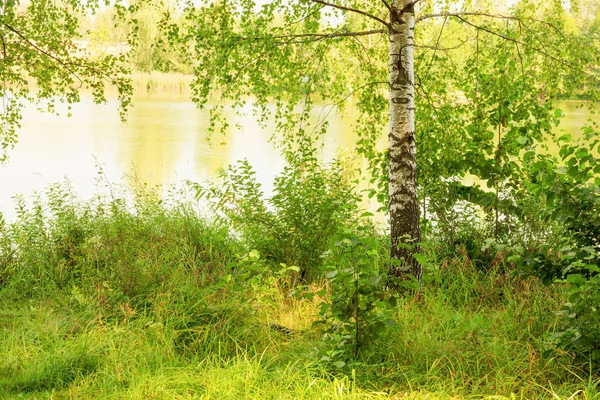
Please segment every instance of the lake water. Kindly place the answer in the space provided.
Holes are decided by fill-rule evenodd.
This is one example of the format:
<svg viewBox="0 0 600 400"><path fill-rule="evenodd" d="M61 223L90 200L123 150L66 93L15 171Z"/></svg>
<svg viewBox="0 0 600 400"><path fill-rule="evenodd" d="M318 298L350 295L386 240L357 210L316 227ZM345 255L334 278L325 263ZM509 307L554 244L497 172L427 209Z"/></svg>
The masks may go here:
<svg viewBox="0 0 600 400"><path fill-rule="evenodd" d="M39 112L32 106L25 110L19 142L11 152L9 162L0 168L0 210L8 221L13 219L15 214L13 197L15 193L29 194L46 189L50 183L69 180L77 194L83 198L89 198L98 190L96 182L100 168L108 181L121 182L134 173L138 178L152 185L178 184L187 179L200 182L216 178L218 170L240 159L247 158L257 171L257 177L268 194L272 188L272 179L284 166L283 161L268 139L273 128L261 129L248 108L248 116L231 118L227 137L213 137L210 144L207 140L208 113L197 109L191 101L181 98L137 98L125 124L121 123L115 104L94 105L89 98L74 106L71 118ZM352 129L353 114L344 118L333 113L329 116L330 132L324 140L324 158L332 158L341 150L351 150L355 139ZM577 108L578 102L564 102L562 106L565 116L560 128L575 134L590 116L586 108ZM316 108L313 116L315 120L329 109ZM234 128L237 122L243 129ZM595 119L600 123L600 117L596 115Z"/></svg>
<svg viewBox="0 0 600 400"><path fill-rule="evenodd" d="M209 142L206 133L208 126L208 112L199 110L190 100L165 96L161 98L137 98L125 124L120 121L116 104L96 105L88 98L73 107L71 118L40 112L32 106L25 110L18 144L9 154L10 158L6 165L0 165L0 210L8 221L15 217L13 195L18 192L27 195L46 189L49 184L67 179L80 197L89 199L98 189L96 179L100 170L109 182L123 182L133 175L150 185L180 184L187 179L200 182L216 179L219 169L246 157L257 171L257 177L268 194L272 189L272 178L284 168L284 161L269 140L273 127L261 128L248 107L248 116L230 118L231 127L224 136L214 135ZM331 112L328 118L332 132L323 141L323 157L330 160L342 149L351 149L354 142L351 125L352 118L343 118ZM315 108L313 118L317 122L331 107ZM237 123L242 129L234 128Z"/></svg>

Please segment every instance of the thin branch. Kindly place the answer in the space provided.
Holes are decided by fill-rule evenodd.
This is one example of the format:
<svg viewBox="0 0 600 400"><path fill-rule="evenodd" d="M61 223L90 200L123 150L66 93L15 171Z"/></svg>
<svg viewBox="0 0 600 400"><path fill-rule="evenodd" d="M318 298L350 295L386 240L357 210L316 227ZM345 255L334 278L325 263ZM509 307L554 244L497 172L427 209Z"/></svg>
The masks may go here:
<svg viewBox="0 0 600 400"><path fill-rule="evenodd" d="M360 47L366 58L368 67L369 70L373 70L373 63L366 47L360 40L353 36L352 40L354 40L358 45ZM364 62L362 56L361 58L361 63Z"/></svg>
<svg viewBox="0 0 600 400"><path fill-rule="evenodd" d="M514 20L518 21L522 23L523 20L527 20L539 23L550 27L558 33L561 37L565 37L560 30L554 25L546 21L541 20L529 17L523 17L510 16L499 14L493 14L482 12L463 12L453 13L446 12L442 13L428 14L419 17L415 19L415 24L423 20L427 19L443 17L450 17L473 16L479 16L500 19Z"/></svg>
<svg viewBox="0 0 600 400"><path fill-rule="evenodd" d="M375 34L388 34L388 30L375 30L355 32L336 32L326 33L304 34L300 34L280 35L270 36L240 37L237 39L242 40L252 40L257 41L271 39L282 39L282 42L272 42L276 44L299 44L317 42L321 40L348 37L353 38L372 35ZM307 40L295 40L295 39L307 38Z"/></svg>
<svg viewBox="0 0 600 400"><path fill-rule="evenodd" d="M512 16L507 16L499 14L493 14L482 12L461 12L453 13L447 12L438 13L430 14L423 15L415 19L415 24L422 21L422 20L435 18L446 17L476 16L480 16L501 19L511 19L515 20L519 18Z"/></svg>
<svg viewBox="0 0 600 400"><path fill-rule="evenodd" d="M324 124L327 119L332 111L341 104L345 102L349 98L357 92L367 87L375 85L389 85L389 81L372 81L361 86L354 90L353 90L340 100L338 102L324 106L322 110L319 115L319 120L315 126L313 132L317 130L320 126ZM323 112L328 105L330 108L326 113L322 119Z"/></svg>
<svg viewBox="0 0 600 400"><path fill-rule="evenodd" d="M83 81L76 72L71 69L66 63L59 58L49 52L42 49L30 40L24 36L21 32L9 25L3 22L3 25L18 36L25 42L30 46L40 53L43 54L59 63L61 65L71 74L79 80L81 85L83 84Z"/></svg>
<svg viewBox="0 0 600 400"><path fill-rule="evenodd" d="M519 46L519 44L515 43L515 45L518 55L520 62L522 76L523 75L525 74L524 67L523 59L521 53Z"/></svg>
<svg viewBox="0 0 600 400"><path fill-rule="evenodd" d="M449 119L449 115L447 113L445 109L441 109L436 106L434 101L430 94L425 90L424 86L420 77L418 73L415 72L416 81L418 81L417 85L413 85L418 92L419 87L426 98L427 103L429 104L436 113L440 113L444 115L445 117ZM429 120L426 122L429 123Z"/></svg>
<svg viewBox="0 0 600 400"><path fill-rule="evenodd" d="M326 44L325 48L321 54L312 74L310 79L314 79L318 72L325 56L325 54L329 48L329 44ZM305 120L306 113L310 94L310 90L307 90L304 100L304 108L301 118L299 122L299 130L302 130L302 125ZM315 53L317 53L321 44L320 44L315 48Z"/></svg>
<svg viewBox="0 0 600 400"><path fill-rule="evenodd" d="M0 35L1 41L2 41L3 51L3 58L6 59L7 57L7 53L5 40L3 35Z"/></svg>
<svg viewBox="0 0 600 400"><path fill-rule="evenodd" d="M440 29L439 34L436 41L435 47L439 47L440 41L447 22L447 17L445 17L442 26ZM433 63L435 55L436 55L437 51L437 50L433 52L433 53L428 64L427 69L430 69L432 63Z"/></svg>
<svg viewBox="0 0 600 400"><path fill-rule="evenodd" d="M382 2L386 7L389 11L391 13L393 9L392 8L390 4L385 0L381 0Z"/></svg>
<svg viewBox="0 0 600 400"><path fill-rule="evenodd" d="M451 47L439 47L437 44L436 46L430 45L411 45L416 48L421 48L428 49L436 51L446 51L458 49L470 41L469 39L468 39L456 45Z"/></svg>
<svg viewBox="0 0 600 400"><path fill-rule="evenodd" d="M382 19L376 16L361 10L352 8L331 3L329 3L323 0L311 0L312 2L321 4L342 10L351 12L356 13L362 15L379 22L385 26L389 29L391 29L390 24Z"/></svg>
<svg viewBox="0 0 600 400"><path fill-rule="evenodd" d="M566 62L556 57L541 49L527 44L521 41L507 36L480 25L475 24L471 22L460 16L455 17L459 19L465 23L479 30L481 30L503 39L529 48L545 56L550 59L566 66L571 69L577 69L572 66Z"/></svg>
<svg viewBox="0 0 600 400"><path fill-rule="evenodd" d="M410 8L415 6L420 0L414 0L411 2L406 4L403 8L398 14L398 15L402 15L410 9Z"/></svg>
<svg viewBox="0 0 600 400"><path fill-rule="evenodd" d="M472 13L445 13L441 14L433 14L429 16L420 17L420 20L431 17L454 17L462 21L466 24L475 28L476 29L481 30L505 40L512 42L531 49L536 52L544 56L573 70L579 70L566 62L537 47L528 44L495 31L485 27L471 22L463 17L463 15L471 15L486 16L498 18L504 18L518 21L522 21L519 18L502 16L492 14Z"/></svg>
<svg viewBox="0 0 600 400"><path fill-rule="evenodd" d="M290 27L294 25L297 25L304 21L315 14L320 12L322 9L326 7L327 6L322 6L316 10L309 13L303 17L297 20L285 25L285 27Z"/></svg>
<svg viewBox="0 0 600 400"><path fill-rule="evenodd" d="M304 34L283 35L273 36L271 38L278 39L296 38L305 37L331 38L344 37L353 37L366 36L374 34L386 34L389 32L386 30L381 29L377 30L373 30L354 32L338 32L326 33Z"/></svg>

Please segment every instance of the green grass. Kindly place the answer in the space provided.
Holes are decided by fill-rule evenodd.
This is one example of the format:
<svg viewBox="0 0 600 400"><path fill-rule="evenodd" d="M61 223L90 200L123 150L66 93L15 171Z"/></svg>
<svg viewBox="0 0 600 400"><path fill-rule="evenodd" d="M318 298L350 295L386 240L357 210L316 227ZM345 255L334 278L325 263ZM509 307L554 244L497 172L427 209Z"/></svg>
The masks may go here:
<svg viewBox="0 0 600 400"><path fill-rule="evenodd" d="M460 256L440 266L441 283L427 284L420 302L408 296L397 305L396 326L389 337L375 342L363 352L347 376L336 373L316 357L322 333L311 324L316 319L318 300L291 298L271 279L247 275L241 260L245 250L226 227L202 217L190 203L174 200L162 201L150 191L136 191L132 196L113 188L108 195L83 203L66 188L55 185L35 207L22 204L18 220L0 227L0 398L75 399L434 399L478 398L511 399L599 399L599 378L588 373L585 367L572 365L568 355L554 352L545 355L545 334L553 329L554 313L565 300L561 286L544 287L534 278L523 279L497 268L484 273ZM277 323L295 329L291 336L269 329L268 323ZM312 291L325 285L315 282ZM127 206L127 197L135 199Z"/></svg>

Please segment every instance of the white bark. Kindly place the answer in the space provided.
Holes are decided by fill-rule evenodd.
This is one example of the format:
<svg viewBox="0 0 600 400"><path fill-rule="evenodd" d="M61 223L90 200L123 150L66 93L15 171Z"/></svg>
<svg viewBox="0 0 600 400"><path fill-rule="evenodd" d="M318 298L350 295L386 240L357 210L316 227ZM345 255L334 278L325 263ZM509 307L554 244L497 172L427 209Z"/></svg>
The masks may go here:
<svg viewBox="0 0 600 400"><path fill-rule="evenodd" d="M402 260L402 266L392 268L393 273L410 272L420 280L421 274L421 267L412 256L412 251L396 248L399 243L406 241L403 237L408 236L417 243L420 239L420 219L416 180L416 160L414 82L414 0L394 0L392 6L389 56L390 68L390 93L389 170L389 205L392 243L391 258Z"/></svg>

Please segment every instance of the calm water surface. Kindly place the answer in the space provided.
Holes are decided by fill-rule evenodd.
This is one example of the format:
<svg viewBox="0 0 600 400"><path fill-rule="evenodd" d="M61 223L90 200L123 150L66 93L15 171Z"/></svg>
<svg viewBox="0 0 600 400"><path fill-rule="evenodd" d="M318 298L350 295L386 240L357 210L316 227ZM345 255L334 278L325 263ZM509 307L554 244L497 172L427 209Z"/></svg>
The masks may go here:
<svg viewBox="0 0 600 400"><path fill-rule="evenodd" d="M257 172L257 177L268 194L272 189L272 178L284 168L284 162L269 140L273 127L260 128L248 106L248 116L232 116L229 121L231 127L225 136L214 135L209 142L206 133L208 126L208 113L197 109L193 103L184 98L137 98L125 124L121 123L116 104L96 105L88 98L73 107L72 118L39 112L34 106L26 108L17 146L9 154L10 158L7 164L0 167L0 210L8 221L15 217L13 195L18 192L27 195L46 189L51 183L69 180L76 193L83 198L89 198L98 191L97 181L99 170L109 182L121 182L134 175L151 185L179 184L187 179L200 182L213 179L218 175L218 170L240 159L247 158ZM329 136L324 139L324 158L331 159L342 149L350 149L354 141L350 118L344 119L332 112L328 119L331 127ZM313 119L318 121L328 108L315 109ZM242 129L235 128L237 123Z"/></svg>
<svg viewBox="0 0 600 400"><path fill-rule="evenodd" d="M207 142L208 113L199 110L188 99L164 97L136 99L125 124L121 124L115 104L97 106L87 99L73 108L73 117L57 116L39 112L33 106L26 109L18 144L10 154L10 161L0 168L0 210L8 221L13 219L15 214L13 197L15 193L29 194L46 189L50 183L69 180L77 194L83 198L89 198L98 190L96 179L101 168L107 180L120 183L126 175L135 175L149 184L178 184L187 179L202 181L214 179L219 169L246 157L254 167L258 178L268 194L272 188L272 179L284 166L283 160L268 140L273 128L261 129L249 109L247 117L232 117L227 137L213 137L211 143ZM332 158L341 150L351 150L355 137L352 132L352 114L345 118L331 114L329 135L324 140L324 158ZM590 116L586 108L577 108L578 102L565 102L562 108L566 115L560 127L575 135ZM323 109L316 108L313 116L316 121ZM234 128L237 122L243 129ZM596 115L595 119L600 123L600 117Z"/></svg>

